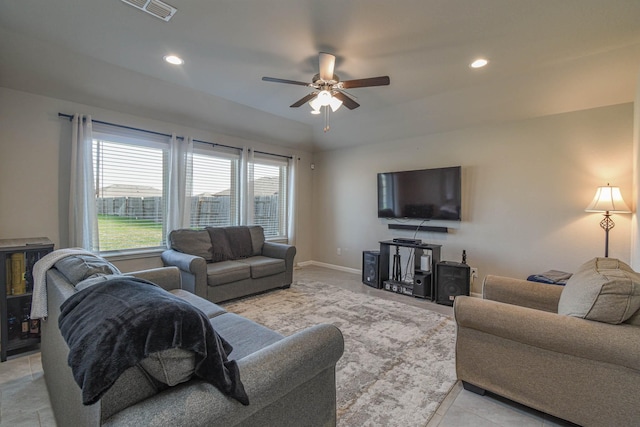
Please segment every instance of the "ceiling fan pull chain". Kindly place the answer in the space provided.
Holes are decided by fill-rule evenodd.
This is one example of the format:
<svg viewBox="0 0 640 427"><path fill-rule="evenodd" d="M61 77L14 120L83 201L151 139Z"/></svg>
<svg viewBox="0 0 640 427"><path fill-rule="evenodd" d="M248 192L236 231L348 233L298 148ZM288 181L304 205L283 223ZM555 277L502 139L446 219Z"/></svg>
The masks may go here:
<svg viewBox="0 0 640 427"><path fill-rule="evenodd" d="M328 105L323 107L324 111L324 116L325 122L324 129L323 129L325 133L330 130L329 121L329 109Z"/></svg>

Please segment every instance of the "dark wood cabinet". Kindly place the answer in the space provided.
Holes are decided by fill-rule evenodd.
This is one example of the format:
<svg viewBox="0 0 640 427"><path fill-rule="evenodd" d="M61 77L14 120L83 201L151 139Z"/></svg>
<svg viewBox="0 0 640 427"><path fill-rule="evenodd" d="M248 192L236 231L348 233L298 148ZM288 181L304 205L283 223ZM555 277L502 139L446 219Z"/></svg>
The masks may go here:
<svg viewBox="0 0 640 427"><path fill-rule="evenodd" d="M6 361L8 354L20 352L38 345L40 341L39 333L33 333L40 330L38 322L32 325L29 318L27 331L23 331L23 322L29 314L32 300L34 282L33 269L34 264L45 255L53 251L54 245L48 238L27 238L23 239L0 239L0 362Z"/></svg>

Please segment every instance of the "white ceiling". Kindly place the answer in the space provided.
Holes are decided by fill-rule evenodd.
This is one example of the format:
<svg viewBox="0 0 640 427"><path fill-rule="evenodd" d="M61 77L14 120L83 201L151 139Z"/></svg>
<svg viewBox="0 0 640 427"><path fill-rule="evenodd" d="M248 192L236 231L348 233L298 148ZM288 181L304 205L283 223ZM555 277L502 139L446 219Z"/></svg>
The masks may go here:
<svg viewBox="0 0 640 427"><path fill-rule="evenodd" d="M640 67L640 0L395 0L166 0L178 10L170 22L161 21L118 0L0 0L0 86L31 92L208 129L228 134L312 151L398 139L488 123L585 109L634 101ZM343 108L331 116L331 132L322 133L322 117L311 115L309 107L289 108L292 103L308 93L306 87L263 82L262 75L308 82L317 71L317 55L320 50L337 55L336 72L342 80L389 75L391 86L352 89L362 107L351 111ZM161 60L168 53L178 54L187 62L181 67L170 66ZM473 70L467 64L480 55L491 61L485 69Z"/></svg>

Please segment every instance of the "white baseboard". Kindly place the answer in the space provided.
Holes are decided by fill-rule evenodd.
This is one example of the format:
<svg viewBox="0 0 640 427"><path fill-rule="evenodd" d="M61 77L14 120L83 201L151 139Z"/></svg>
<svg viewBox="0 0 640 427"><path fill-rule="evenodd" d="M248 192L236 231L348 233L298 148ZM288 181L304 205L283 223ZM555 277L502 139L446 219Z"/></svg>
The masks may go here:
<svg viewBox="0 0 640 427"><path fill-rule="evenodd" d="M313 266L317 266L331 269L360 275L362 273L361 270L347 267L314 261L306 261L297 263L297 267Z"/></svg>

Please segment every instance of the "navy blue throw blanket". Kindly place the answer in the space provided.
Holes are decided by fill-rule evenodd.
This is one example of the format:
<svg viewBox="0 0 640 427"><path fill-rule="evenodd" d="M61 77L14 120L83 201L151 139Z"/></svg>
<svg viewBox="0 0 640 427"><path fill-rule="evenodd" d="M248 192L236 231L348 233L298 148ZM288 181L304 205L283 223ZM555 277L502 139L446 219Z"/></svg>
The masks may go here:
<svg viewBox="0 0 640 427"><path fill-rule="evenodd" d="M240 379L239 370L235 361L226 359L232 347L215 332L205 314L190 304L150 282L132 277L117 277L89 287L73 295L62 304L59 327L70 349L68 364L72 369L75 380L82 390L83 405L96 403L125 370L136 365L151 353L178 347L195 353L195 375L211 383L221 391L245 405L249 404L248 398Z"/></svg>

